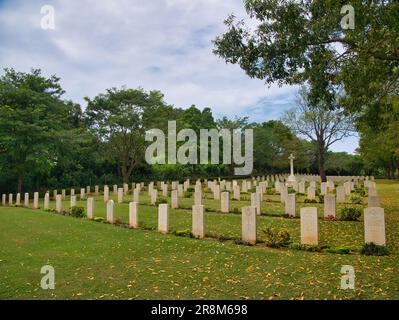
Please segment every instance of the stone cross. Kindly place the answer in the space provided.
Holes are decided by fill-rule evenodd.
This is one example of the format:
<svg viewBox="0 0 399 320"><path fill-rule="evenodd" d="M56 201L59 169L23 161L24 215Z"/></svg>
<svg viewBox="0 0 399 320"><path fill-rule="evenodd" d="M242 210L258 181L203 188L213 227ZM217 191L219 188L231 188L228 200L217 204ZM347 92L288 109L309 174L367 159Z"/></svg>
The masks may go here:
<svg viewBox="0 0 399 320"><path fill-rule="evenodd" d="M290 162L290 174L293 175L294 175L294 164L293 162L295 158L292 153L289 158Z"/></svg>

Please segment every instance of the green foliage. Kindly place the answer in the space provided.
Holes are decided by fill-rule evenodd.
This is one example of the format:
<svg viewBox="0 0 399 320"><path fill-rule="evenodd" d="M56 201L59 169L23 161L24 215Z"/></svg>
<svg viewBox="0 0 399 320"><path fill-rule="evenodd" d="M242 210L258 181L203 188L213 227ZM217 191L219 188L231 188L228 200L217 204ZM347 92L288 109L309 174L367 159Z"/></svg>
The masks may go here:
<svg viewBox="0 0 399 320"><path fill-rule="evenodd" d="M324 203L324 195L321 195L321 193L318 197L319 199L319 203Z"/></svg>
<svg viewBox="0 0 399 320"><path fill-rule="evenodd" d="M326 251L330 253L339 254L348 254L350 253L350 249L345 247L329 247L331 248L327 248Z"/></svg>
<svg viewBox="0 0 399 320"><path fill-rule="evenodd" d="M354 207L344 207L346 208L342 208L340 214L340 220L345 221L358 221L362 214L361 209Z"/></svg>
<svg viewBox="0 0 399 320"><path fill-rule="evenodd" d="M360 252L361 252L361 254L370 256L382 256L389 255L389 251L386 246L378 245L377 245L373 243L367 243L365 244L364 244Z"/></svg>
<svg viewBox="0 0 399 320"><path fill-rule="evenodd" d="M297 243L291 243L289 246L290 249L297 250L312 252L321 252L323 249L323 247L318 245L308 245Z"/></svg>
<svg viewBox="0 0 399 320"><path fill-rule="evenodd" d="M192 198L193 196L193 192L189 191L185 191L184 194L184 198Z"/></svg>
<svg viewBox="0 0 399 320"><path fill-rule="evenodd" d="M92 220L96 222L101 222L105 221L105 218L104 217L94 216Z"/></svg>
<svg viewBox="0 0 399 320"><path fill-rule="evenodd" d="M84 218L85 216L85 208L83 207L77 206L73 206L75 207L71 207L69 213L72 216L78 218Z"/></svg>
<svg viewBox="0 0 399 320"><path fill-rule="evenodd" d="M304 201L304 203L317 203L317 200L316 199L312 199L306 198Z"/></svg>
<svg viewBox="0 0 399 320"><path fill-rule="evenodd" d="M270 228L266 228L268 229L262 230L266 238L265 242L266 246L274 248L286 247L290 244L291 240L291 238L289 232L285 230L275 230Z"/></svg>
<svg viewBox="0 0 399 320"><path fill-rule="evenodd" d="M353 204L361 204L363 200L363 199L361 195L357 193L352 193L354 194L351 194L350 198L350 202Z"/></svg>
<svg viewBox="0 0 399 320"><path fill-rule="evenodd" d="M172 233L173 235L181 237L185 237L194 238L194 236L191 231L190 229L186 229L182 230L174 230Z"/></svg>
<svg viewBox="0 0 399 320"><path fill-rule="evenodd" d="M157 207L161 204L167 204L168 202L166 198L159 197L155 203L155 207L156 205Z"/></svg>

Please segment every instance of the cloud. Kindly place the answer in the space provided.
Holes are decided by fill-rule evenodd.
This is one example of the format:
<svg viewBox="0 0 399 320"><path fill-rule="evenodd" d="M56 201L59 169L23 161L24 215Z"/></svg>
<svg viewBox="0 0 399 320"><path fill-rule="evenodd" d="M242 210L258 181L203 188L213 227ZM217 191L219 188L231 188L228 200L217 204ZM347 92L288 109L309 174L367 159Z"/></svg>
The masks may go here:
<svg viewBox="0 0 399 320"><path fill-rule="evenodd" d="M200 107L211 107L216 116L250 115L251 120L262 121L279 117L280 111L292 105L296 87L279 87L274 85L269 88L260 80L250 79L237 65L229 65L212 53L212 40L225 31L224 20L233 11L239 18L247 18L242 0L125 0L37 1L9 0L0 2L0 66L11 67L21 71L29 71L30 67L41 68L46 75L56 74L60 77L66 93L65 97L80 103L85 107L83 96L93 97L108 88L116 86L142 87L146 90L161 89L167 102L183 108L194 104ZM53 5L55 12L55 30L44 30L40 28L41 15L40 10L43 5Z"/></svg>

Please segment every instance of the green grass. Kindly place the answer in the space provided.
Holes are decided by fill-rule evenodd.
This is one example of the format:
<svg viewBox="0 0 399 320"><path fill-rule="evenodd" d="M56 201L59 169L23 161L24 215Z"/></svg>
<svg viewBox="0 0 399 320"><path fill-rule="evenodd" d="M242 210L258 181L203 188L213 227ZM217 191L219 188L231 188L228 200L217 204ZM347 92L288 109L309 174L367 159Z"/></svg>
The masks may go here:
<svg viewBox="0 0 399 320"><path fill-rule="evenodd" d="M386 215L387 241L391 254L384 257L362 256L357 251L363 243L363 222L320 221L320 244L336 247L347 247L356 251L348 255L329 253L315 253L286 249L272 249L262 246L250 247L212 240L199 240L159 234L155 231L128 229L106 224L31 209L0 207L0 299L238 299L399 299L398 257L399 241L399 184L388 181L378 181L378 189ZM205 213L206 233L214 237L241 238L241 214L218 214L219 201L205 199L205 207L215 211ZM258 217L258 238L263 239L262 229L269 227L289 230L294 242L299 242L299 219L285 219L280 216L284 213L283 205L279 201L279 196L265 196L262 211L265 215ZM157 208L148 205L148 197L141 196L139 211L139 223L145 228L157 228ZM191 229L191 211L186 209L171 210L170 223L171 230ZM340 290L340 270L342 265L353 265L356 273L356 290ZM46 290L40 289L40 268L48 263L55 268L56 290ZM115 204L115 215L128 222L128 203ZM95 215L105 217L105 206L101 197L97 197L95 203ZM319 215L323 216L323 205L299 203L297 207L297 216L301 206L316 206L320 208ZM231 208L249 205L248 201L231 201ZM190 207L194 199L184 199L179 203L184 207ZM67 209L69 202L68 197L62 206ZM125 197L126 203L131 199L130 195ZM78 205L85 206L85 202L78 201Z"/></svg>

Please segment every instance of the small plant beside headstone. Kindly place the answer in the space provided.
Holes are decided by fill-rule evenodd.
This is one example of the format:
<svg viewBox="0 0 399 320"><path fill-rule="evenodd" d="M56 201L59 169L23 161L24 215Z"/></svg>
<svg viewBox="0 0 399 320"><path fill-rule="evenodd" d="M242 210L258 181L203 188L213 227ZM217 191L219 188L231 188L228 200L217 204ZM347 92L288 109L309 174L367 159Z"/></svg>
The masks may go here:
<svg viewBox="0 0 399 320"><path fill-rule="evenodd" d="M361 254L371 256L382 256L389 255L389 251L386 246L382 245L377 245L371 242L372 243L368 243L364 244L360 252Z"/></svg>
<svg viewBox="0 0 399 320"><path fill-rule="evenodd" d="M342 209L340 215L340 220L345 221L358 221L361 215L361 211L359 208L353 207L346 207Z"/></svg>
<svg viewBox="0 0 399 320"><path fill-rule="evenodd" d="M285 230L276 230L269 228L266 229L261 231L265 234L266 238L265 242L266 246L273 248L275 248L288 247L291 242L291 238L289 233Z"/></svg>

